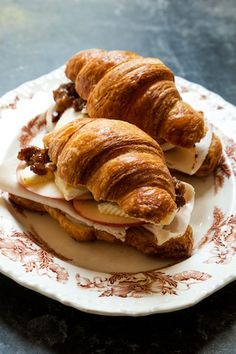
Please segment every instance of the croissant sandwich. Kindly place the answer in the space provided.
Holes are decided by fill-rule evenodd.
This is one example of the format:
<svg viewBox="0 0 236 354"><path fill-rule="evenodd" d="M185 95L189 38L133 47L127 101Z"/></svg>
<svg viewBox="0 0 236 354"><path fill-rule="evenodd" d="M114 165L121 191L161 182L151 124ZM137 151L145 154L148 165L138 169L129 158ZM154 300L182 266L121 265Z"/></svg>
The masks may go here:
<svg viewBox="0 0 236 354"><path fill-rule="evenodd" d="M192 229L189 223L194 201L194 190L189 184L181 182L171 176L165 162L163 153L157 142L140 129L133 125L124 121L103 119L80 118L55 129L45 135L43 139L44 147L28 146L21 149L18 154L19 164L17 168L17 177L18 185L16 189L8 187L4 189L9 192L12 201L27 208L40 211L45 211L58 221L63 228L76 240L83 241L103 240L110 242L126 244L132 246L146 254L177 258L188 257L191 253L193 244Z"/></svg>
<svg viewBox="0 0 236 354"><path fill-rule="evenodd" d="M188 104L182 100L180 94L176 88L172 71L157 58L144 58L135 53L124 51L107 51L99 49L90 49L78 53L69 60L66 66L65 73L71 83L62 86L54 92L56 103L52 111L54 120L58 120L65 110L72 106L76 112L86 105L86 111L89 117L94 118L102 117L106 118L124 120L136 125L155 139L162 146L165 153L168 167L190 174L195 174L200 176L207 175L215 169L222 153L222 149L220 141L204 118L203 113L195 110Z"/></svg>

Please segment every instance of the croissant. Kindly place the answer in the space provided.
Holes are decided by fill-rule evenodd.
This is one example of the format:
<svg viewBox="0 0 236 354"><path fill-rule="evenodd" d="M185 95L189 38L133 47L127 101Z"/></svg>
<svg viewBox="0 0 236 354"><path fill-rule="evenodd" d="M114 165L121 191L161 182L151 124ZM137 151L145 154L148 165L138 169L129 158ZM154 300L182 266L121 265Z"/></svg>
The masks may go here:
<svg viewBox="0 0 236 354"><path fill-rule="evenodd" d="M173 74L159 59L143 58L135 53L122 51L106 51L99 49L89 49L81 52L72 57L67 64L65 71L68 78L74 82L73 87L84 100L84 104L87 103L87 111L92 118L101 115L107 118L122 119L133 123L145 131L160 143L162 148L169 146L175 150L165 152L165 156L168 167L191 175L206 176L215 170L220 160L222 152L222 146L219 138L209 130L209 125L206 120L203 133L203 113L194 111L191 107L182 101L175 87ZM192 149L189 153L190 144ZM188 160L187 167L185 161Z"/></svg>
<svg viewBox="0 0 236 354"><path fill-rule="evenodd" d="M193 188L185 183L180 182L171 176L165 162L163 153L157 142L140 129L133 125L123 121L103 119L80 118L61 127L57 127L52 131L44 136L44 149L31 146L22 148L17 157L26 163L33 162L33 177L42 184L47 180L45 175L39 176L43 170L41 166L37 173L38 162L45 161L45 169L50 167L50 178L54 172L55 178L54 182L50 180L48 185L43 185L43 194L40 193L40 188L36 183L36 189L23 183L22 176L29 166L21 168L22 161L18 167L18 182L31 192L27 194L21 190L13 194L10 188L10 200L14 203L28 209L47 212L53 218L76 240L85 241L102 240L107 242L128 244L146 254L177 258L187 257L191 255L193 244L192 228L189 224L194 198ZM53 195L48 192L52 183L59 188L63 196ZM48 197L45 197L45 186L47 189ZM79 192L86 190L82 197Z"/></svg>
<svg viewBox="0 0 236 354"><path fill-rule="evenodd" d="M205 133L204 120L202 113L196 111L188 104L183 102L177 89L174 82L174 76L171 70L158 59L152 58L145 58L131 52L121 51L107 51L96 49L82 51L74 56L68 61L65 71L67 77L75 83L75 87L80 97L87 101L87 110L90 117L95 118L101 117L125 120L136 125L147 133L159 142L165 141L177 146L187 147L191 147L203 137Z"/></svg>
<svg viewBox="0 0 236 354"><path fill-rule="evenodd" d="M174 185L173 180L165 163L162 150L154 140L135 126L122 121L102 119L82 118L49 133L44 138L44 143L51 161L57 166L57 176L74 189L83 184L88 188L96 201L108 201L117 203L129 216L143 219L159 224L176 210Z"/></svg>

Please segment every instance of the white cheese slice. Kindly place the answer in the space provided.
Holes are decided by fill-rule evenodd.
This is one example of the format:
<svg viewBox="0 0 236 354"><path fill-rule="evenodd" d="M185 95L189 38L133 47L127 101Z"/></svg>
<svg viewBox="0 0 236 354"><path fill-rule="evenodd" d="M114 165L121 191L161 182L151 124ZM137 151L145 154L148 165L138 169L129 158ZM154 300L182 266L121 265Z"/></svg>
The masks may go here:
<svg viewBox="0 0 236 354"><path fill-rule="evenodd" d="M98 209L101 214L110 215L125 217L129 218L130 216L123 211L119 206L118 204L110 202L102 202L98 203Z"/></svg>
<svg viewBox="0 0 236 354"><path fill-rule="evenodd" d="M27 186L30 186L44 183L50 181L54 179L54 176L52 172L50 171L47 173L43 175L40 175L36 174L31 170L30 166L26 166L28 167L22 168L19 172L19 174L23 184Z"/></svg>
<svg viewBox="0 0 236 354"><path fill-rule="evenodd" d="M55 129L58 129L71 122L78 119L87 117L87 116L83 111L79 112L76 112L73 107L66 109L65 111L60 118L56 124Z"/></svg>
<svg viewBox="0 0 236 354"><path fill-rule="evenodd" d="M55 180L54 180L56 185L63 195L66 201L67 200L71 200L89 191L88 190L85 186L82 185L76 188L75 188L70 185L66 183L55 173Z"/></svg>
<svg viewBox="0 0 236 354"><path fill-rule="evenodd" d="M110 202L102 202L98 203L98 208L99 212L103 214L112 215L130 218L130 215L126 214L119 206L118 204ZM177 209L176 209L172 212L171 212L164 217L160 222L161 225L169 225L173 220L177 212ZM132 217L133 218L143 221L146 223L147 222L145 219ZM150 221L149 221L150 223L152 222Z"/></svg>
<svg viewBox="0 0 236 354"><path fill-rule="evenodd" d="M54 104L51 106L50 106L46 113L46 123L47 131L49 132L55 129L58 129L71 122L77 119L84 118L82 117L87 117L86 111L84 110L83 110L80 112L76 112L73 107L71 107L65 110L58 121L54 123L52 122L54 111L55 113L56 105Z"/></svg>
<svg viewBox="0 0 236 354"><path fill-rule="evenodd" d="M64 197L60 190L59 190L54 182L54 174L52 171L48 171L48 173L44 175L38 175L31 171L30 166L25 167L23 163L20 163L17 168L17 169L16 173L18 182L31 192L34 193L39 194L45 197L57 199L64 199Z"/></svg>
<svg viewBox="0 0 236 354"><path fill-rule="evenodd" d="M179 209L175 216L174 220L170 224L163 227L159 225L147 224L142 226L154 234L156 238L157 244L160 245L172 238L177 238L184 234L189 224L194 204L194 194L195 196L194 188L189 184L183 182L185 186L185 192L184 196L186 201L185 205Z"/></svg>
<svg viewBox="0 0 236 354"><path fill-rule="evenodd" d="M212 139L212 126L209 124L207 125L208 130L206 134L200 142L195 144L195 147L187 149L181 147L177 147L168 150L164 152L165 157L168 168L176 170L187 174L192 175L197 172L197 171L201 166L204 160L207 155Z"/></svg>

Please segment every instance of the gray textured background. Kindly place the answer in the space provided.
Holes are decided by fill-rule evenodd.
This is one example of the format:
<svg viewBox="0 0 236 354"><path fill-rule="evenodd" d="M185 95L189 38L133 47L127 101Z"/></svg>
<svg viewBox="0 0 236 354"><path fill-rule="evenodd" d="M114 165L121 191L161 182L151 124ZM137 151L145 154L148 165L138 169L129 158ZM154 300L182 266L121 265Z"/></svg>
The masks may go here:
<svg viewBox="0 0 236 354"><path fill-rule="evenodd" d="M66 1L52 0L42 1L16 0L0 0L1 7L0 11L1 79L0 94L27 80L34 78L61 65L69 57L78 50L93 47L100 47L108 49L130 49L144 55L158 56L173 69L176 74L204 85L208 88L217 92L232 103L236 103L236 1L232 0L221 1L217 0L200 0L196 1L186 0L72 0Z"/></svg>
<svg viewBox="0 0 236 354"><path fill-rule="evenodd" d="M109 49L127 49L136 51L143 55L158 56L179 75L203 85L219 94L232 103L236 105L236 1L202 0L198 1L182 0L70 0L66 1L50 0L17 0L0 0L0 95L22 83L44 74L59 66L75 52L85 48L98 47ZM0 354L47 353L158 353L236 353L236 282L231 284L194 307L180 312L152 316L144 318L110 318L88 315L67 307L21 287L4 276L0 276Z"/></svg>

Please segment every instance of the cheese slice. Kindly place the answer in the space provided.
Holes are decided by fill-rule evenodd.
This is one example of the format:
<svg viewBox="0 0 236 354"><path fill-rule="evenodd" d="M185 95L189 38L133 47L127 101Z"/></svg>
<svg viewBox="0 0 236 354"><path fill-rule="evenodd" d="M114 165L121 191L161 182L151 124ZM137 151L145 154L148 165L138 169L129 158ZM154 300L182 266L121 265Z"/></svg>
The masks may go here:
<svg viewBox="0 0 236 354"><path fill-rule="evenodd" d="M65 183L55 172L55 180L54 180L56 185L63 195L66 201L67 200L71 200L75 198L80 196L86 192L88 192L88 189L84 186L82 185L76 188L75 188L67 183Z"/></svg>
<svg viewBox="0 0 236 354"><path fill-rule="evenodd" d="M200 168L206 157L212 140L212 127L209 123L207 127L208 129L206 134L199 143L196 143L194 147L188 149L180 147L176 147L172 149L169 149L164 152L165 157L168 168L172 169L191 175L195 174L199 168Z"/></svg>
<svg viewBox="0 0 236 354"><path fill-rule="evenodd" d="M194 189L190 184L183 182L185 186L185 192L184 196L186 201L185 205L179 209L175 216L175 217L171 223L162 227L159 225L147 224L142 226L151 232L155 235L157 244L160 245L172 238L176 238L182 236L185 232L190 222L194 204L194 198L195 194Z"/></svg>
<svg viewBox="0 0 236 354"><path fill-rule="evenodd" d="M52 172L50 171L49 170L47 174L41 175L36 174L31 170L30 166L26 166L28 167L22 168L19 172L19 174L23 184L27 186L37 185L40 184L50 181L54 179L54 176Z"/></svg>
<svg viewBox="0 0 236 354"><path fill-rule="evenodd" d="M118 216L123 217L130 218L131 216L127 214L120 208L118 204L110 202L102 202L98 203L98 209L101 214ZM177 210L173 210L175 211L171 212L164 217L160 222L161 225L169 225L173 220L174 219L177 212ZM145 219L132 217L133 218L143 221L146 223L147 222ZM148 222L152 223L151 221Z"/></svg>
<svg viewBox="0 0 236 354"><path fill-rule="evenodd" d="M73 107L66 109L65 111L60 118L56 124L55 129L58 129L62 127L68 123L81 118L86 118L87 116L83 111L79 112L76 112Z"/></svg>
<svg viewBox="0 0 236 354"><path fill-rule="evenodd" d="M99 203L98 204L98 209L101 214L110 215L112 215L117 216L130 218L130 216L123 211L119 206L118 204L110 202L101 202Z"/></svg>
<svg viewBox="0 0 236 354"><path fill-rule="evenodd" d="M71 122L77 119L79 119L87 116L86 110L82 110L81 112L76 112L73 107L66 109L57 122L53 122L53 115L56 109L56 105L54 104L51 106L50 106L46 113L46 123L47 131L49 132L55 129L58 129Z"/></svg>

